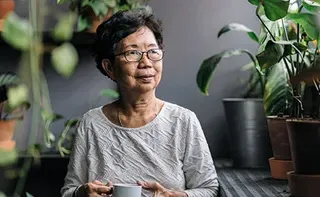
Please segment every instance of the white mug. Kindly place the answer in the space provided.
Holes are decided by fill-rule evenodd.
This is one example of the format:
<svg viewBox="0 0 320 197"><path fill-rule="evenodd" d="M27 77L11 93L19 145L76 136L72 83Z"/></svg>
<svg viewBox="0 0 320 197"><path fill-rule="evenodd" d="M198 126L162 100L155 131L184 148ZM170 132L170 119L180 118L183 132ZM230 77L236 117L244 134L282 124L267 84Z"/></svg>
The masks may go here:
<svg viewBox="0 0 320 197"><path fill-rule="evenodd" d="M130 184L114 184L113 187L113 192L112 197L141 197L142 187L138 185Z"/></svg>

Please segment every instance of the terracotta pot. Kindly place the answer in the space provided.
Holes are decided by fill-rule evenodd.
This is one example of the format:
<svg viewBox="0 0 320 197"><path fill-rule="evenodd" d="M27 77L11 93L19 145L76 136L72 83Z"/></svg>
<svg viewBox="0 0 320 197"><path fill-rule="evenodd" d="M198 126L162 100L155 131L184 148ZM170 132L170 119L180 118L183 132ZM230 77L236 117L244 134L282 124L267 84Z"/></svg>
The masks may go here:
<svg viewBox="0 0 320 197"><path fill-rule="evenodd" d="M15 146L15 142L12 139L13 134L14 132L15 120L9 120L7 121L0 121L0 148L8 150L12 150Z"/></svg>
<svg viewBox="0 0 320 197"><path fill-rule="evenodd" d="M316 175L320 175L320 121L316 120L304 119L287 119L287 125L292 155L293 164L294 170L296 174L303 174L307 175L309 174Z"/></svg>
<svg viewBox="0 0 320 197"><path fill-rule="evenodd" d="M319 197L320 193L320 175L305 175L297 174L292 171L290 172L288 172L288 181L290 189L291 196L300 197Z"/></svg>
<svg viewBox="0 0 320 197"><path fill-rule="evenodd" d="M112 9L109 9L106 15L105 16L100 18L96 16L92 10L91 8L88 12L88 16L91 22L91 26L85 31L92 33L96 33L96 30L99 25L104 21L108 19L112 16L113 12L112 14Z"/></svg>
<svg viewBox="0 0 320 197"><path fill-rule="evenodd" d="M290 146L289 138L287 128L286 121L287 117L268 116L267 118L269 135L270 137L271 143L274 159L279 160L292 160Z"/></svg>
<svg viewBox="0 0 320 197"><path fill-rule="evenodd" d="M270 170L271 172L271 177L275 179L287 180L287 174L288 172L293 171L293 164L291 160L277 160L273 157L269 159Z"/></svg>
<svg viewBox="0 0 320 197"><path fill-rule="evenodd" d="M0 0L0 19L2 19L10 12L14 10L15 4L14 0Z"/></svg>

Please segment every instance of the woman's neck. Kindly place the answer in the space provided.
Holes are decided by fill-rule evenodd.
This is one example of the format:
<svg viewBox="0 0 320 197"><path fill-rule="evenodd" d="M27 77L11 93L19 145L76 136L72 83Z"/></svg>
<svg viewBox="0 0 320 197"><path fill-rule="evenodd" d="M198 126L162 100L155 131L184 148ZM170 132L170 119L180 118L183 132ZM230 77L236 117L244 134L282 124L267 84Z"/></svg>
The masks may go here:
<svg viewBox="0 0 320 197"><path fill-rule="evenodd" d="M138 96L130 94L121 94L121 96L118 102L118 106L123 115L128 116L143 116L148 115L151 113L157 113L158 109L159 100L156 97L154 92L150 92L152 93L138 95Z"/></svg>

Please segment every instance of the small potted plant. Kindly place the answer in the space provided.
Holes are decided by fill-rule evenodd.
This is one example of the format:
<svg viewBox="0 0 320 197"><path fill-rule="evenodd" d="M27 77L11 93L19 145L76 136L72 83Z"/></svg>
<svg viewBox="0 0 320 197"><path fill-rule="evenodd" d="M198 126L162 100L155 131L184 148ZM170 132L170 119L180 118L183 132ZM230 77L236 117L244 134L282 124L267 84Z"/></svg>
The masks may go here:
<svg viewBox="0 0 320 197"><path fill-rule="evenodd" d="M146 1L144 0L57 0L58 5L59 4L68 2L70 9L78 14L77 31L87 30L87 32L95 32L99 24L104 20L108 18L114 13L120 10L125 10L134 8L139 6Z"/></svg>
<svg viewBox="0 0 320 197"><path fill-rule="evenodd" d="M12 73L4 73L0 75L0 149L4 150L11 151L15 148L15 143L12 139L13 133L16 120L23 118L23 114L24 110L28 105L28 99L27 90L25 86L20 83L16 75Z"/></svg>

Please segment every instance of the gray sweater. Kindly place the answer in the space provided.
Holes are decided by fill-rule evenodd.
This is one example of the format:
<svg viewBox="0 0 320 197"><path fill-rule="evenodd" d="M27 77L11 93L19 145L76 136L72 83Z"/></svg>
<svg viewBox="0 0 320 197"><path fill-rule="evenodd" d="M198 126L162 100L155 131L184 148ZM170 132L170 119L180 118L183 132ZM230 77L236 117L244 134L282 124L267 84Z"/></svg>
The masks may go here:
<svg viewBox="0 0 320 197"><path fill-rule="evenodd" d="M71 197L75 189L80 185L94 180L98 180L102 182L125 183L134 184L137 180L146 181L157 181L166 188L178 191L185 191L189 197L214 197L217 195L218 185L217 175L211 155L203 132L200 124L194 112L187 109L171 103L165 102L163 107L157 117L147 124L139 128L124 128L112 123L102 112L102 107L90 110L84 115L80 124L76 135L73 149L68 167L68 172L65 178L65 184L61 191L63 197ZM143 190L142 197L151 197L153 193Z"/></svg>

